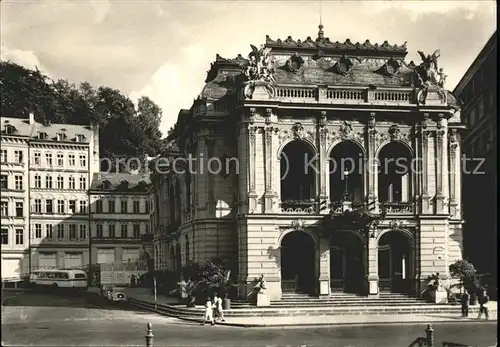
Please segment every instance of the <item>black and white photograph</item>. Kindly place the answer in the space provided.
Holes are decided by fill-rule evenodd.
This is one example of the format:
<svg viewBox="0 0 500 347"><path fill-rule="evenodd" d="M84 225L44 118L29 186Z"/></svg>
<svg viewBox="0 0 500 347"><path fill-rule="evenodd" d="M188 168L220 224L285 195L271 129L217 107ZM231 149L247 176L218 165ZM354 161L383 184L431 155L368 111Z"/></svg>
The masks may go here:
<svg viewBox="0 0 500 347"><path fill-rule="evenodd" d="M154 346L435 347L497 347L497 3L492 0L286 0L0 0L1 275L1 346Z"/></svg>

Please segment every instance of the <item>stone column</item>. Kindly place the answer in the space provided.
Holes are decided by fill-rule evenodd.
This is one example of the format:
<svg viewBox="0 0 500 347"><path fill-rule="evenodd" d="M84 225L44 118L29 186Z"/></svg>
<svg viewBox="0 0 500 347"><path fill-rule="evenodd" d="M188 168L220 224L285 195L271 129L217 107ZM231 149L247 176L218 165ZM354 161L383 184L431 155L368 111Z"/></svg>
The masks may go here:
<svg viewBox="0 0 500 347"><path fill-rule="evenodd" d="M318 198L319 206L319 214L329 214L329 186L328 182L329 178L328 171L329 173L327 151L328 150L326 141L327 137L327 131L326 127L327 119L327 111L321 111L317 119L317 146L319 149L319 167L320 171L319 180L319 194Z"/></svg>
<svg viewBox="0 0 500 347"><path fill-rule="evenodd" d="M449 206L450 208L449 212L452 217L458 219L461 217L460 210L460 192L461 182L460 177L461 173L460 158L460 149L457 131L454 129L449 129L449 145L450 169L449 176L450 198Z"/></svg>
<svg viewBox="0 0 500 347"><path fill-rule="evenodd" d="M436 214L448 214L446 203L447 197L446 191L448 190L446 187L446 181L448 174L447 166L448 168L446 138L446 121L443 117L443 113L438 115L436 138Z"/></svg>
<svg viewBox="0 0 500 347"><path fill-rule="evenodd" d="M367 281L368 293L370 296L379 295L379 287L378 264L378 239L375 237L370 237L369 235L368 240L367 251L368 255L367 268ZM376 233L377 226L372 226L372 232Z"/></svg>
<svg viewBox="0 0 500 347"><path fill-rule="evenodd" d="M255 184L256 176L256 166L255 168L256 160L256 135L257 127L252 126L248 128L249 136L249 161L247 167L248 167L249 187L249 213L254 213L257 207L257 200L258 196L256 192L256 182Z"/></svg>
<svg viewBox="0 0 500 347"><path fill-rule="evenodd" d="M274 150L273 147L273 135L274 131L272 127L266 126L264 130L264 146L265 168L265 181L264 204L264 209L265 213L273 213L275 210L274 201L275 203L275 196L273 188L273 168L274 164L273 155ZM266 125L271 123L272 110L267 108L266 113Z"/></svg>
<svg viewBox="0 0 500 347"><path fill-rule="evenodd" d="M369 209L375 213L379 213L378 198L378 162L376 156L376 122L375 118L376 114L373 112L369 114L369 120L367 125L368 157L369 158L365 158L365 162L366 168L365 172L368 176L368 201ZM364 181L366 182L366 178Z"/></svg>
<svg viewBox="0 0 500 347"><path fill-rule="evenodd" d="M319 236L319 245L318 249L319 255L319 276L318 280L319 286L319 295L330 295L330 243L328 238Z"/></svg>
<svg viewBox="0 0 500 347"><path fill-rule="evenodd" d="M421 153L422 157L422 175L421 173L422 181L421 211L422 214L432 214L430 201L431 197L429 193L428 182L428 178L429 154L428 147L430 132L427 128L427 120L430 114L426 113L424 115L424 120L422 121L420 126L421 130L421 139L422 149Z"/></svg>
<svg viewBox="0 0 500 347"><path fill-rule="evenodd" d="M242 115L239 131L238 140L238 185L238 211L241 213L248 213L248 187L249 177L248 164L249 160L248 156L249 144L248 146L249 136L247 125L244 115Z"/></svg>

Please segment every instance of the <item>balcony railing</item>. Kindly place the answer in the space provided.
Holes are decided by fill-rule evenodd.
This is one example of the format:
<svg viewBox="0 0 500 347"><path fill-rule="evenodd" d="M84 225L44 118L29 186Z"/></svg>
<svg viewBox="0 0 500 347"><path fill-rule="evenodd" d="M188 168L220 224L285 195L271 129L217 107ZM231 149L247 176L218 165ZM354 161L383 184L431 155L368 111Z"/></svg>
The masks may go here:
<svg viewBox="0 0 500 347"><path fill-rule="evenodd" d="M281 203L281 213L293 213L314 214L316 211L316 205L314 199L308 199L304 200L286 200Z"/></svg>
<svg viewBox="0 0 500 347"><path fill-rule="evenodd" d="M387 214L413 214L414 212L414 204L411 202L384 202L380 204L385 210Z"/></svg>

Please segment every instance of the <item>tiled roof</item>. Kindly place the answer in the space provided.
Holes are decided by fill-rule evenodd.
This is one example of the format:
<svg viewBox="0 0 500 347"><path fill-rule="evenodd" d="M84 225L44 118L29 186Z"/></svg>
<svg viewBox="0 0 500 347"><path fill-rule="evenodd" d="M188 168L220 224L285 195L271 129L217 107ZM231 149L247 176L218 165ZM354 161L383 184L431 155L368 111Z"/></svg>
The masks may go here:
<svg viewBox="0 0 500 347"><path fill-rule="evenodd" d="M152 185L148 174L115 173L94 173L90 190L93 191L101 191L123 193L147 193Z"/></svg>
<svg viewBox="0 0 500 347"><path fill-rule="evenodd" d="M57 140L57 134L65 134L65 141L70 142L76 142L77 135L83 135L83 139L77 142L89 143L92 136L92 129L90 126L86 126L69 124L50 124L46 125L36 122L30 123L28 119L2 117L1 120L2 125L1 130L1 135L7 135L6 130L6 126L8 125L12 126L14 131L12 135L29 137L32 139L38 139L48 141L53 141ZM44 133L45 135L45 139L39 136Z"/></svg>

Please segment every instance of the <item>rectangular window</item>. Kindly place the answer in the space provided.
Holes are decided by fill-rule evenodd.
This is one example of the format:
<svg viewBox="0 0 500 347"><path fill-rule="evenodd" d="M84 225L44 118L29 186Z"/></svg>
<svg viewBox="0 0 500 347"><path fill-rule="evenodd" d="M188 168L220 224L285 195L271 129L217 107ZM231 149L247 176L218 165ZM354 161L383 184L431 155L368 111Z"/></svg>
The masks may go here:
<svg viewBox="0 0 500 347"><path fill-rule="evenodd" d="M16 229L15 233L16 237L16 245L23 245L24 243L24 234L23 229Z"/></svg>
<svg viewBox="0 0 500 347"><path fill-rule="evenodd" d="M6 228L2 228L1 231L1 244L4 245L8 245L8 229Z"/></svg>
<svg viewBox="0 0 500 347"><path fill-rule="evenodd" d="M40 165L41 163L41 153L39 152L35 152L34 155L34 164L36 165Z"/></svg>
<svg viewBox="0 0 500 347"><path fill-rule="evenodd" d="M133 210L134 214L136 214L140 213L140 205L139 201L133 201Z"/></svg>
<svg viewBox="0 0 500 347"><path fill-rule="evenodd" d="M57 235L58 239L64 239L64 224L58 224L57 227Z"/></svg>
<svg viewBox="0 0 500 347"><path fill-rule="evenodd" d="M57 166L64 166L64 155L62 153L58 153L60 154L57 154Z"/></svg>
<svg viewBox="0 0 500 347"><path fill-rule="evenodd" d="M52 239L53 235L53 225L51 224L46 224L46 238L48 239Z"/></svg>
<svg viewBox="0 0 500 347"><path fill-rule="evenodd" d="M80 165L81 167L85 167L87 166L86 161L86 156L84 155L80 155L79 157Z"/></svg>
<svg viewBox="0 0 500 347"><path fill-rule="evenodd" d="M109 236L110 238L114 238L116 237L115 226L114 224L110 224L109 227Z"/></svg>
<svg viewBox="0 0 500 347"><path fill-rule="evenodd" d="M6 175L1 175L0 178L0 189L5 190L9 189L8 188L8 176Z"/></svg>
<svg viewBox="0 0 500 347"><path fill-rule="evenodd" d="M42 225L37 223L37 224L34 225L35 233L35 238L37 239L41 239L42 237Z"/></svg>
<svg viewBox="0 0 500 347"><path fill-rule="evenodd" d="M81 178L80 176L80 190L85 190L86 188L86 178L82 176Z"/></svg>
<svg viewBox="0 0 500 347"><path fill-rule="evenodd" d="M68 156L68 160L69 166L75 166L75 155L73 154L69 154Z"/></svg>
<svg viewBox="0 0 500 347"><path fill-rule="evenodd" d="M64 189L64 178L62 176L58 176L57 179L57 189Z"/></svg>
<svg viewBox="0 0 500 347"><path fill-rule="evenodd" d="M16 217L23 217L24 213L24 206L23 202L16 202Z"/></svg>
<svg viewBox="0 0 500 347"><path fill-rule="evenodd" d="M111 213L115 213L115 202L114 200L110 200L109 202L108 200L108 212Z"/></svg>
<svg viewBox="0 0 500 347"><path fill-rule="evenodd" d="M122 224L121 227L121 238L127 238L128 236L128 225L126 225Z"/></svg>
<svg viewBox="0 0 500 347"><path fill-rule="evenodd" d="M87 230L86 228L87 226L83 224L82 224L78 227L80 228L79 233L80 233L79 237L81 240L85 240L86 238L86 230Z"/></svg>
<svg viewBox="0 0 500 347"><path fill-rule="evenodd" d="M42 211L42 207L41 209L42 204L41 199L35 199L34 202L34 212L37 213L41 213Z"/></svg>
<svg viewBox="0 0 500 347"><path fill-rule="evenodd" d="M13 153L15 153L15 159L16 163L21 163L19 164L23 163L24 159L23 156L23 151L19 150L17 150Z"/></svg>
<svg viewBox="0 0 500 347"><path fill-rule="evenodd" d="M58 211L56 211L60 214L64 214L65 212L65 204L64 200L57 200L58 207Z"/></svg>
<svg viewBox="0 0 500 347"><path fill-rule="evenodd" d="M53 213L53 200L46 200L46 213L51 214Z"/></svg>
<svg viewBox="0 0 500 347"><path fill-rule="evenodd" d="M69 200L69 213L74 214L76 213L76 200Z"/></svg>
<svg viewBox="0 0 500 347"><path fill-rule="evenodd" d="M23 190L23 176L21 175L16 175L15 178L15 189L18 190Z"/></svg>
<svg viewBox="0 0 500 347"><path fill-rule="evenodd" d="M150 201L147 200L145 203L145 213L149 214L150 212Z"/></svg>
<svg viewBox="0 0 500 347"><path fill-rule="evenodd" d="M37 188L41 188L41 177L39 175L35 175L34 178L34 187Z"/></svg>
<svg viewBox="0 0 500 347"><path fill-rule="evenodd" d="M52 153L46 153L45 155L46 163L48 167L52 167L53 166L53 162Z"/></svg>
<svg viewBox="0 0 500 347"><path fill-rule="evenodd" d="M1 216L5 216L4 217L8 216L8 202L6 201L1 201L0 206L1 206L0 210L1 212Z"/></svg>
<svg viewBox="0 0 500 347"><path fill-rule="evenodd" d="M87 201L85 200L80 200L80 213L82 214L86 214L87 212Z"/></svg>
<svg viewBox="0 0 500 347"><path fill-rule="evenodd" d="M96 212L98 213L102 213L103 209L103 205L102 200L98 200L96 203Z"/></svg>
<svg viewBox="0 0 500 347"><path fill-rule="evenodd" d="M46 178L46 188L48 189L52 189L52 177L49 175L47 175Z"/></svg>
<svg viewBox="0 0 500 347"><path fill-rule="evenodd" d="M73 177L69 177L69 189L75 189L75 178Z"/></svg>
<svg viewBox="0 0 500 347"><path fill-rule="evenodd" d="M101 224L97 224L96 227L96 237L99 238L103 238L103 225Z"/></svg>
<svg viewBox="0 0 500 347"><path fill-rule="evenodd" d="M7 163L8 161L8 155L7 155L8 153L6 149L2 149L1 151L1 155L0 160L2 163Z"/></svg>
<svg viewBox="0 0 500 347"><path fill-rule="evenodd" d="M69 224L69 238L71 239L75 239L77 238L76 231L76 224Z"/></svg>
<svg viewBox="0 0 500 347"><path fill-rule="evenodd" d="M134 224L133 229L134 238L136 239L140 238L140 225L138 224Z"/></svg>
<svg viewBox="0 0 500 347"><path fill-rule="evenodd" d="M127 213L128 211L128 201L121 201L121 213Z"/></svg>

